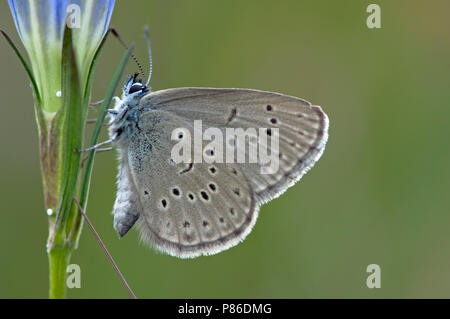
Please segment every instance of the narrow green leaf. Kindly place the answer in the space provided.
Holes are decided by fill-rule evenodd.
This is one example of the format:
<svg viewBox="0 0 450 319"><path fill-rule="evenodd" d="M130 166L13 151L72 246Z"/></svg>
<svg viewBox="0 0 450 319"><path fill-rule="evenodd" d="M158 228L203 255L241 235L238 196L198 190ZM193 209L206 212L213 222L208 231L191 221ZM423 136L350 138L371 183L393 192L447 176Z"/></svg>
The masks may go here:
<svg viewBox="0 0 450 319"><path fill-rule="evenodd" d="M9 44L21 62L32 84L34 92L36 99L36 113L40 129L45 129L44 122L44 116L42 110L42 102L39 90L35 79L32 72L25 59L20 52L14 43L4 30L0 29L0 33L2 34Z"/></svg>
<svg viewBox="0 0 450 319"><path fill-rule="evenodd" d="M76 152L74 148L81 148L82 144L84 127L83 112L82 102L83 102L79 73L75 59L75 54L72 41L72 32L70 28L66 27L64 33L62 52L62 89L63 105L60 110L61 114L61 131L63 135L62 152L63 165L60 197L55 225L56 231L54 242L65 243L67 222L68 217L72 203L72 198L76 187L80 162L80 153Z"/></svg>
<svg viewBox="0 0 450 319"><path fill-rule="evenodd" d="M88 105L90 98L91 86L92 86L94 71L97 64L98 58L105 42L107 38L111 31L111 29L108 29L98 47L95 53L89 69L85 88L84 89L84 94L83 98L86 105Z"/></svg>
<svg viewBox="0 0 450 319"><path fill-rule="evenodd" d="M34 91L39 104L41 104L41 99L37 84L34 77L32 72L26 61L18 49L10 38L5 31L4 31L0 29L0 31L14 51L21 62L30 79L31 80Z"/></svg>
<svg viewBox="0 0 450 319"><path fill-rule="evenodd" d="M128 49L124 54L115 72L107 90L104 100L99 110L98 117L91 138L90 145L92 146L96 144L102 127L102 124L107 113L107 109L110 104L124 71L126 65L133 49L133 45L128 48ZM94 160L95 150L89 152L84 173L84 175L81 186L80 200L80 204L84 209L87 202L87 197L88 197L91 174Z"/></svg>

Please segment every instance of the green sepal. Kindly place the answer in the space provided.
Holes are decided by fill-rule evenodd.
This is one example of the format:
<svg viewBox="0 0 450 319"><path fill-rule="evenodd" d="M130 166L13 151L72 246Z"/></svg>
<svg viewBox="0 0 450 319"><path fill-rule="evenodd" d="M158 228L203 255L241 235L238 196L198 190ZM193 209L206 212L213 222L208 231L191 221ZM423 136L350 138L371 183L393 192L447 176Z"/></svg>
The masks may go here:
<svg viewBox="0 0 450 319"><path fill-rule="evenodd" d="M61 186L57 211L54 236L51 245L58 244L67 244L67 233L70 232L70 226L67 222L69 216L72 203L72 198L75 192L77 183L81 154L75 150L82 148L83 135L85 124L83 105L83 94L73 46L71 29L66 26L64 32L62 51L62 105L58 112L58 116L61 122L59 126L62 138L61 151L60 155L62 160L62 170L60 174L61 181L59 184Z"/></svg>
<svg viewBox="0 0 450 319"><path fill-rule="evenodd" d="M0 29L0 33L2 34L17 56L21 62L32 84L33 89L36 100L36 110L35 110L38 122L39 129L45 129L44 120L44 115L42 111L42 102L39 90L31 69L28 65L25 59L16 46L12 40L7 34L4 30Z"/></svg>

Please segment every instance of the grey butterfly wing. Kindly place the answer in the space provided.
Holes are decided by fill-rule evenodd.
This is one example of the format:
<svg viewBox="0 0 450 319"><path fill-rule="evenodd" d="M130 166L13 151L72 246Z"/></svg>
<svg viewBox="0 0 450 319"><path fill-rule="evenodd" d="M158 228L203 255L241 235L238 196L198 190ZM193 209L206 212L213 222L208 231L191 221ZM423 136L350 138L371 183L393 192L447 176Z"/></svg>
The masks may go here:
<svg viewBox="0 0 450 319"><path fill-rule="evenodd" d="M254 127L267 128L267 134L272 133L271 128L277 128L279 136L279 169L270 174L262 173L262 165L258 163L251 163L239 164L240 169L246 177L259 202L263 203L276 197L301 178L304 173L308 171L321 156L328 137L328 117L320 108L302 99L281 94L256 90L244 89L183 88L175 88L150 93L141 100L140 106L146 109L163 110L190 121L202 120L204 128L211 127L230 127L247 129ZM237 152L244 152L243 148Z"/></svg>
<svg viewBox="0 0 450 319"><path fill-rule="evenodd" d="M139 218L137 223L144 241L158 249L174 256L185 258L216 253L235 245L249 233L257 219L259 205L247 179L236 165L197 163L176 163L172 160L171 151L177 141L171 139L171 131L181 127L193 131L192 123L163 110L151 110L143 113L136 128L126 142L127 163L135 195L139 200Z"/></svg>

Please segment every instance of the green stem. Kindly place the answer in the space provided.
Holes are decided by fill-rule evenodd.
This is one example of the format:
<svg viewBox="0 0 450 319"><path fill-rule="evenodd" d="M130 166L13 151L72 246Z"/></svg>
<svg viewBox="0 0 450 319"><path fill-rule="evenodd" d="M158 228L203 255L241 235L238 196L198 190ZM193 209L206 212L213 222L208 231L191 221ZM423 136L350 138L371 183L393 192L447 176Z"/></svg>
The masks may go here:
<svg viewBox="0 0 450 319"><path fill-rule="evenodd" d="M48 254L49 258L49 281L50 279L49 286L50 284L49 295L50 299L62 299L66 297L66 280L67 274L66 270L69 263L72 251L68 246L60 248L56 247L51 248Z"/></svg>

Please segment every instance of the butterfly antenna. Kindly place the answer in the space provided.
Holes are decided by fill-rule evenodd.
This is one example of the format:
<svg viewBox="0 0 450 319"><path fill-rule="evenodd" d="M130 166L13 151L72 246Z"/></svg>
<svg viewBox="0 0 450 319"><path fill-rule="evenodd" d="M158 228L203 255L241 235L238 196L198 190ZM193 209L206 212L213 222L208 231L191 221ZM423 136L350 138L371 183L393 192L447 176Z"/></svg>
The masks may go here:
<svg viewBox="0 0 450 319"><path fill-rule="evenodd" d="M119 41L125 49L126 49L130 48L128 46L122 39L115 28L110 28L110 29L113 34ZM139 73L141 74L143 78L145 78L145 74L142 66L133 53L131 53L131 56L134 61L137 65L139 69Z"/></svg>
<svg viewBox="0 0 450 319"><path fill-rule="evenodd" d="M144 30L144 34L146 41L148 49L149 63L149 68L148 79L146 83L146 85L147 87L151 79L152 71L152 57L151 46L150 42L149 31L148 26L145 26Z"/></svg>

